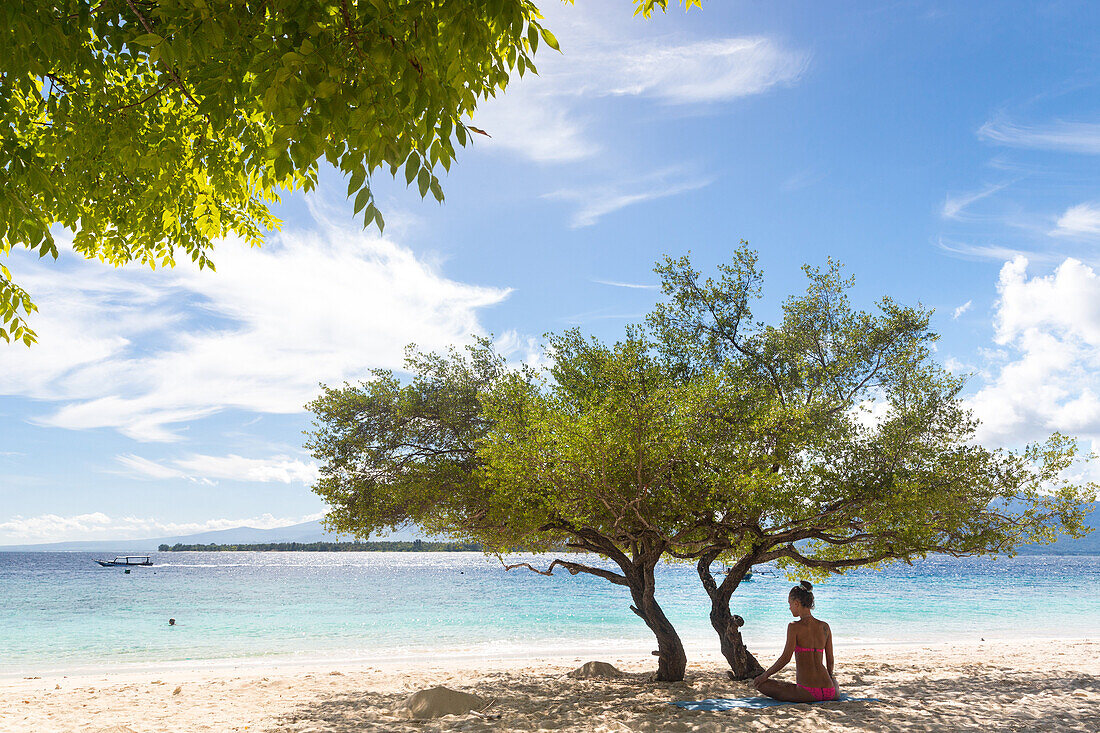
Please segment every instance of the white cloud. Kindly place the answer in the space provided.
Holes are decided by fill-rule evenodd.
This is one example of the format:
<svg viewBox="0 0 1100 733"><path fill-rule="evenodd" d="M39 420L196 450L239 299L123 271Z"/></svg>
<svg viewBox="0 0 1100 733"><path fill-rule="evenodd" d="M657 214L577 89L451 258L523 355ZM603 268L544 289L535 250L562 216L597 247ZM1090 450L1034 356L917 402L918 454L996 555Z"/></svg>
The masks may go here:
<svg viewBox="0 0 1100 733"><path fill-rule="evenodd" d="M819 171L812 169L804 169L789 176L782 184L782 188L787 191L796 191L813 185L821 181L827 176L826 172Z"/></svg>
<svg viewBox="0 0 1100 733"><path fill-rule="evenodd" d="M594 225L604 216L632 205L676 195L705 187L712 180L703 178L687 177L681 172L671 168L631 180L611 182L600 185L567 190L561 190L543 195L548 199L570 201L577 205L570 222L571 228L581 228Z"/></svg>
<svg viewBox="0 0 1100 733"><path fill-rule="evenodd" d="M966 374L970 374L978 371L973 365L963 362L953 357L948 357L944 360L943 367L954 375Z"/></svg>
<svg viewBox="0 0 1100 733"><path fill-rule="evenodd" d="M936 241L938 247L949 254L970 259L988 259L1004 261L1020 257L1024 257L1036 261L1044 261L1049 260L1051 256L1032 252L1027 252L997 245L977 245L961 242L952 241L941 238Z"/></svg>
<svg viewBox="0 0 1100 733"><path fill-rule="evenodd" d="M592 282L609 286L632 289L660 290L660 286L655 284L642 284L600 279L592 279Z"/></svg>
<svg viewBox="0 0 1100 733"><path fill-rule="evenodd" d="M537 369L544 369L550 367L551 361L543 345L537 338L522 335L514 330L508 330L494 340L494 348L507 359L510 367L517 370L524 365Z"/></svg>
<svg viewBox="0 0 1100 733"><path fill-rule="evenodd" d="M1009 344L1035 330L1060 334L1093 346L1100 346L1100 280L1092 268L1075 259L1066 259L1051 275L1027 277L1028 260L1021 257L1005 264L1001 271L998 286L1000 297L995 325L997 344Z"/></svg>
<svg viewBox="0 0 1100 733"><path fill-rule="evenodd" d="M1074 122L1058 121L1041 125L1018 125L1002 120L986 122L978 131L978 138L1013 147L1029 148L1088 154L1100 154L1100 123Z"/></svg>
<svg viewBox="0 0 1100 733"><path fill-rule="evenodd" d="M60 262L43 265L25 256L11 257L18 280L31 291L43 310L32 319L40 343L31 349L0 349L0 395L17 395L62 404L36 419L40 424L74 429L113 428L139 441L170 441L178 438L171 426L232 408L264 413L297 413L317 393L317 383L357 378L373 367L400 368L406 343L413 342L430 351L464 341L481 330L477 310L504 301L510 290L451 281L401 245L373 233L323 221L315 231L275 234L261 250L250 249L235 241L221 242L216 253L217 273L186 266L154 273L136 267L116 270L65 255Z"/></svg>
<svg viewBox="0 0 1100 733"><path fill-rule="evenodd" d="M808 60L807 55L785 50L774 40L764 37L743 37L712 40L676 45L649 44L625 53L610 53L604 58L607 77L593 79L594 88L603 83L609 93L652 96L671 104L718 102L762 93L775 86L796 81L805 70Z"/></svg>
<svg viewBox="0 0 1100 733"><path fill-rule="evenodd" d="M135 477L146 479L164 480L173 479L193 479L179 469L169 467L133 454L116 456L116 460L126 469L126 474Z"/></svg>
<svg viewBox="0 0 1100 733"><path fill-rule="evenodd" d="M490 138L475 137L475 147L483 147L489 150L505 149L539 163L566 163L588 158L601 151L601 146L588 138L583 121L559 99L553 85L539 77L531 81L511 85L505 94L493 100L481 103L476 116L476 125L490 133Z"/></svg>
<svg viewBox="0 0 1100 733"><path fill-rule="evenodd" d="M1005 183L990 185L978 191L952 196L947 196L941 210L941 215L945 218L959 220L965 219L964 210L972 204L999 192L1011 184Z"/></svg>
<svg viewBox="0 0 1100 733"><path fill-rule="evenodd" d="M152 518L128 517L113 518L100 512L68 516L45 514L32 517L16 516L0 523L0 543L11 544L63 541L120 540L155 538L235 528L243 526L266 529L292 525L321 518L324 512L291 518L278 518L266 513L255 517L234 519L226 518L213 519L202 522L165 522Z"/></svg>
<svg viewBox="0 0 1100 733"><path fill-rule="evenodd" d="M474 123L489 132L493 138L474 141L487 149L503 149L539 162L570 162L595 155L602 146L589 137L586 112L580 111L583 101L612 96L646 98L668 105L717 103L757 94L798 79L808 64L808 54L786 49L777 40L766 37L723 38L686 42L651 36L642 42L634 39L654 26L640 24L619 8L576 7L546 9L547 26L553 29L561 44L561 55L543 47L537 55L538 73L514 78L504 94L479 105Z"/></svg>
<svg viewBox="0 0 1100 733"><path fill-rule="evenodd" d="M954 309L953 314L953 319L957 319L971 308L972 304L972 300L968 300L967 302L960 306Z"/></svg>
<svg viewBox="0 0 1100 733"><path fill-rule="evenodd" d="M1066 259L1050 276L1027 276L1028 261L1020 256L1002 267L998 284L999 297L994 325L996 342L1006 353L991 369L984 386L967 401L981 420L979 440L1011 445L1043 438L1056 430L1095 441L1100 434L1100 315L1100 278L1092 268L1075 259Z"/></svg>
<svg viewBox="0 0 1100 733"><path fill-rule="evenodd" d="M215 456L196 454L181 458L171 459L165 463L160 463L130 454L115 457L133 477L159 480L170 479L182 479L202 483L211 484L220 479L244 482L266 483L271 482L313 484L319 475L316 464L280 454L266 459L249 458L231 454L224 456Z"/></svg>
<svg viewBox="0 0 1100 733"><path fill-rule="evenodd" d="M1091 236L1100 235L1100 202L1087 202L1068 208L1057 221L1056 227L1051 233L1055 235L1068 236Z"/></svg>

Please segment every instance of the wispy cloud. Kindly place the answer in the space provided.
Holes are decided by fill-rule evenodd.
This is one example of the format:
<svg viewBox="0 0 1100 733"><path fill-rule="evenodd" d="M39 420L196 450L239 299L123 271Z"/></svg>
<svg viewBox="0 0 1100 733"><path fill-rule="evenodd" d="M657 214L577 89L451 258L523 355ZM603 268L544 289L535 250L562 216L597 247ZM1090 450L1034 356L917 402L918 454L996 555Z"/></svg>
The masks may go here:
<svg viewBox="0 0 1100 733"><path fill-rule="evenodd" d="M1058 218L1055 229L1050 233L1057 236L1084 236L1088 237L1100 235L1100 202L1087 202L1069 208Z"/></svg>
<svg viewBox="0 0 1100 733"><path fill-rule="evenodd" d="M1011 182L1006 182L987 186L978 191L955 195L947 195L941 210L941 215L945 218L959 220L964 218L964 212L967 207L1000 191L1009 186Z"/></svg>
<svg viewBox="0 0 1100 733"><path fill-rule="evenodd" d="M1058 121L1037 125L1019 125L1003 120L994 120L986 123L978 130L978 138L996 143L1012 147L1060 151L1087 154L1100 154L1100 123Z"/></svg>
<svg viewBox="0 0 1100 733"><path fill-rule="evenodd" d="M402 367L404 346L412 341L429 350L467 341L471 334L482 333L477 311L505 300L510 290L452 281L406 248L375 233L322 221L314 230L274 234L261 250L251 250L236 240L218 245L216 273L189 267L151 273L135 268L118 271L68 256L46 266L14 252L9 263L43 306L33 320L41 341L33 349L0 349L0 395L25 396L57 405L35 419L39 424L74 429L113 428L138 441L170 441L179 439L174 426L233 408L259 413L298 413L316 393L318 381L339 382L361 376L371 367Z"/></svg>
<svg viewBox="0 0 1100 733"><path fill-rule="evenodd" d="M580 313L573 314L560 318L561 322L574 326L594 321L611 320L638 321L644 318L645 312L626 313L608 308L601 308Z"/></svg>
<svg viewBox="0 0 1100 733"><path fill-rule="evenodd" d="M1049 259L1049 257L1039 254L996 245L978 245L948 240L941 238L936 243L940 249L952 255L969 259L984 259L1004 261L1020 256L1030 257L1037 260Z"/></svg>
<svg viewBox="0 0 1100 733"><path fill-rule="evenodd" d="M967 302L962 305L955 308L953 312L953 319L957 319L956 320L970 309L972 305L972 300L968 300Z"/></svg>
<svg viewBox="0 0 1100 733"><path fill-rule="evenodd" d="M595 155L603 146L590 135L585 102L609 96L628 96L651 100L663 105L698 105L718 103L754 95L797 81L807 67L809 54L788 49L775 39L762 36L711 39L685 43L657 37L641 42L633 39L637 32L637 22L624 13L579 6L571 8L547 7L546 15L562 46L561 55L545 49L537 55L539 74L513 79L505 93L479 105L474 122L491 133L493 138L475 141L480 149L507 151L540 162L572 162Z"/></svg>
<svg viewBox="0 0 1100 733"><path fill-rule="evenodd" d="M568 163L595 156L601 149L601 145L588 137L583 118L567 107L552 89L546 88L545 82L535 81L529 86L514 85L505 95L480 105L476 119L477 125L490 132L491 138L474 140L475 147L491 150L505 150L539 163Z"/></svg>
<svg viewBox="0 0 1100 733"><path fill-rule="evenodd" d="M655 97L668 104L690 104L719 102L762 93L776 86L793 82L803 74L808 62L808 54L786 50L774 40L766 37L742 37L703 41L680 45L648 44L644 48L618 53L607 53L604 57L606 76L592 80L591 87L598 94L604 86L608 93Z"/></svg>
<svg viewBox="0 0 1100 733"><path fill-rule="evenodd" d="M319 519L325 514L320 512L297 517L275 517L269 514L245 518L221 518L198 522L165 522L154 518L130 517L112 517L100 512L65 516L54 514L44 514L31 517L17 516L0 523L0 543L9 544L61 541L118 540L153 538L228 529L244 526L262 529L276 528Z"/></svg>
<svg viewBox="0 0 1100 733"><path fill-rule="evenodd" d="M283 455L279 455L261 459L244 457L233 454L218 456L195 454L162 462L155 462L133 454L124 454L115 458L125 468L128 475L136 478L160 480L169 479L182 479L200 483L212 484L220 479L244 482L267 483L271 482L313 484L318 476L318 469L315 463Z"/></svg>
<svg viewBox="0 0 1100 733"><path fill-rule="evenodd" d="M660 290L660 286L655 284L642 284L600 279L593 278L592 282L609 286L633 289Z"/></svg>
<svg viewBox="0 0 1100 733"><path fill-rule="evenodd" d="M709 178L687 177L679 170L666 169L631 180L610 182L593 186L568 190L561 190L543 195L548 199L568 201L577 204L570 221L571 228L580 228L594 225L604 216L632 205L676 195L705 187L713 180Z"/></svg>
<svg viewBox="0 0 1100 733"><path fill-rule="evenodd" d="M116 456L116 460L124 469L121 473L129 477L153 480L160 480L183 479L210 485L214 483L208 479L191 476L178 469L167 466L133 454Z"/></svg>
<svg viewBox="0 0 1100 733"><path fill-rule="evenodd" d="M814 185L822 180L827 176L826 172L809 169L804 169L793 174L783 181L782 188L787 191L797 191Z"/></svg>

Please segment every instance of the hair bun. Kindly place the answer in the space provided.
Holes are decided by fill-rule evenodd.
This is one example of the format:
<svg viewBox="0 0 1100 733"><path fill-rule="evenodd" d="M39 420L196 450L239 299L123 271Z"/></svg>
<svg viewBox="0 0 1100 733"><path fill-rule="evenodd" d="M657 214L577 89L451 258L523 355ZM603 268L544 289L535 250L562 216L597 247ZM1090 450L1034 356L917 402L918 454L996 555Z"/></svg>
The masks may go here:
<svg viewBox="0 0 1100 733"><path fill-rule="evenodd" d="M813 591L813 586L810 582L805 580L800 580L800 586L807 591Z"/></svg>

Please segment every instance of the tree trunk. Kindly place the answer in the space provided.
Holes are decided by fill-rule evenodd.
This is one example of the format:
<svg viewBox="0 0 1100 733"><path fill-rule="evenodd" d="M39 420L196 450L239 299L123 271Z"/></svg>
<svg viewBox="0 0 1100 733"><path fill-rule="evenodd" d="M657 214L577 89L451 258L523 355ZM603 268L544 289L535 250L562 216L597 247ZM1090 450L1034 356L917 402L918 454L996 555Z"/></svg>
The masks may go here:
<svg viewBox="0 0 1100 733"><path fill-rule="evenodd" d="M714 558L705 556L697 563L697 570L703 585L711 600L710 619L712 626L719 636L721 652L730 665L729 677L735 681L751 679L763 673L764 669L749 651L744 643L739 628L745 623L742 618L730 612L729 604L734 591L747 570L748 566L731 569L721 586L716 583L710 570L710 565Z"/></svg>
<svg viewBox="0 0 1100 733"><path fill-rule="evenodd" d="M656 637L659 649L654 653L658 658L658 668L651 680L662 682L678 682L684 679L687 661L685 650L678 634L654 597L654 586L653 567L640 568L634 573L628 574L629 584L634 604L630 609L644 620Z"/></svg>
<svg viewBox="0 0 1100 733"><path fill-rule="evenodd" d="M721 651L732 668L728 673L731 679L737 681L755 678L764 672L763 668L747 648L743 641L739 628L745 623L740 616L730 614L728 602L712 604L710 619L713 627L719 636Z"/></svg>

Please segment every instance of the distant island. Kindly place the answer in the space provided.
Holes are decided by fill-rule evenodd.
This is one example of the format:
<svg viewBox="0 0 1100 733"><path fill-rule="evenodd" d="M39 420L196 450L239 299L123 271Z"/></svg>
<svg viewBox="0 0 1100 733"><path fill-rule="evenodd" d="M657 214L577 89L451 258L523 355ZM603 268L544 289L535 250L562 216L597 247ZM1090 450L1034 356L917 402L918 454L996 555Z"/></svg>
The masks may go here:
<svg viewBox="0 0 1100 733"><path fill-rule="evenodd" d="M475 543L451 542L427 542L418 539L411 541L324 542L282 542L247 544L159 544L158 552L207 551L225 551L328 552L482 552L482 545Z"/></svg>

